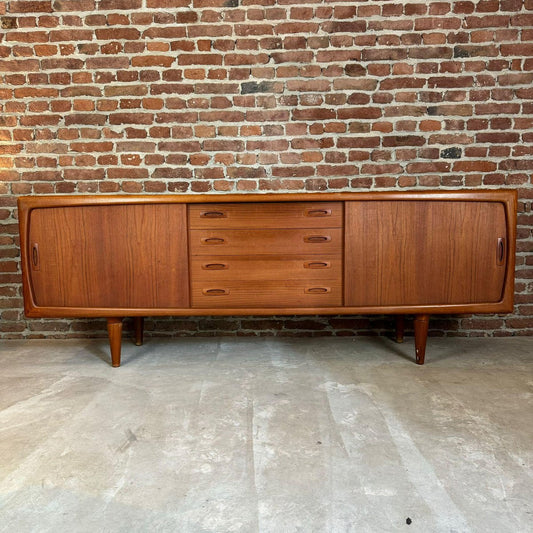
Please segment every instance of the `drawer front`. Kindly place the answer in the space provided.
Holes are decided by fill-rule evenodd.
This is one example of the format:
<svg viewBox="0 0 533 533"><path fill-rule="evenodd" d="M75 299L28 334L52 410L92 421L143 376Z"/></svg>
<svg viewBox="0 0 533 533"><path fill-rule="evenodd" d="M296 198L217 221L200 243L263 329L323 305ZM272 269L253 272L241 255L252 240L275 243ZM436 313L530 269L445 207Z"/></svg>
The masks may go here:
<svg viewBox="0 0 533 533"><path fill-rule="evenodd" d="M269 256L196 256L191 258L191 281L206 281L213 282L225 280L309 280L313 279L330 280L340 280L342 276L342 261L340 255L325 255Z"/></svg>
<svg viewBox="0 0 533 533"><path fill-rule="evenodd" d="M275 202L273 203L248 203L192 204L188 205L189 228L194 229L222 228L233 229L241 228L245 229L280 228L311 228L342 227L343 221L343 202Z"/></svg>
<svg viewBox="0 0 533 533"><path fill-rule="evenodd" d="M340 280L318 280L256 281L225 281L209 283L201 281L193 281L191 285L191 303L193 308L213 309L224 308L289 308L293 307L314 308L337 306L342 306L342 285Z"/></svg>
<svg viewBox="0 0 533 533"><path fill-rule="evenodd" d="M228 229L212 230L191 230L189 234L190 240L190 255L242 255L279 254L342 254L342 228L328 228L322 229L310 228L308 229L287 229L237 230Z"/></svg>

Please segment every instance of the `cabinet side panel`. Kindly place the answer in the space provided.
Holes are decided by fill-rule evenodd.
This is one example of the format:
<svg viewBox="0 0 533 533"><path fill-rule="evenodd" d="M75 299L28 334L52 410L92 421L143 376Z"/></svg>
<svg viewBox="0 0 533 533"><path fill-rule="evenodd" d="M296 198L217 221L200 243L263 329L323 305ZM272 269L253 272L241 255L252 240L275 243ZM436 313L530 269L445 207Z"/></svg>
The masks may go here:
<svg viewBox="0 0 533 533"><path fill-rule="evenodd" d="M365 201L359 202L347 202L346 219L346 239L345 302L347 306L380 305L432 305L493 303L501 301L505 276L505 259L500 257L500 245L507 240L504 204L496 202L426 201Z"/></svg>
<svg viewBox="0 0 533 533"><path fill-rule="evenodd" d="M67 307L129 307L133 308L188 307L188 292L186 213L185 206L168 204L142 205L87 206L37 209L32 210L29 249L37 249L36 264L32 265L31 275L36 306Z"/></svg>

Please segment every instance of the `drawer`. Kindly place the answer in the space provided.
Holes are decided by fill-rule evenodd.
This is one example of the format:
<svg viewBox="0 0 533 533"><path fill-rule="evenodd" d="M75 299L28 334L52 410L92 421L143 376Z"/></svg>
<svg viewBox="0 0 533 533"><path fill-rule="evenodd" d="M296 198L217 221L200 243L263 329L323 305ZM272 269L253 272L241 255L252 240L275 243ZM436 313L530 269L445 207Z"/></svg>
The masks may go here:
<svg viewBox="0 0 533 533"><path fill-rule="evenodd" d="M267 255L257 256L195 256L191 258L190 267L191 281L206 281L213 282L227 280L308 280L312 279L331 280L342 280L342 260L340 255L309 255L281 256L271 256Z"/></svg>
<svg viewBox="0 0 533 533"><path fill-rule="evenodd" d="M226 281L215 283L210 283L195 281L191 282L191 303L193 308L213 309L226 308L314 308L338 306L342 306L342 285L340 280L323 281L325 280L247 281L240 280L236 281Z"/></svg>
<svg viewBox="0 0 533 533"><path fill-rule="evenodd" d="M263 229L259 230L231 229L209 230L189 230L190 255L254 255L267 254L271 255L280 254L342 254L343 236L342 228L330 228L318 229L314 228L304 229Z"/></svg>
<svg viewBox="0 0 533 533"><path fill-rule="evenodd" d="M189 225L190 229L215 228L241 228L245 229L278 228L306 228L343 227L343 202L274 202L272 203L228 203L206 204L189 204L188 209Z"/></svg>

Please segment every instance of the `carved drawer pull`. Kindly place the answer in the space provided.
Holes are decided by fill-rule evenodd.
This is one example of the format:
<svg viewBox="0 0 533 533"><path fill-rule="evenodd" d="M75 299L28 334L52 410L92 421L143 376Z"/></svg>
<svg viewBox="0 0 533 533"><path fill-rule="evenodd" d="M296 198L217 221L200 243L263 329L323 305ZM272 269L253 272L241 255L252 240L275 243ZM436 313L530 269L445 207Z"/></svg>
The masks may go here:
<svg viewBox="0 0 533 533"><path fill-rule="evenodd" d="M208 263L202 265L202 269L207 270L222 270L227 269L229 268L227 264L221 263Z"/></svg>
<svg viewBox="0 0 533 533"><path fill-rule="evenodd" d="M210 245L217 245L226 243L224 238L216 237L209 237L207 238L202 238L201 241L203 244Z"/></svg>
<svg viewBox="0 0 533 533"><path fill-rule="evenodd" d="M331 209L308 209L306 212L306 216L313 217L320 217L331 216Z"/></svg>
<svg viewBox="0 0 533 533"><path fill-rule="evenodd" d="M225 212L219 211L205 211L200 214L201 219L202 218L225 218L226 216Z"/></svg>
<svg viewBox="0 0 533 533"><path fill-rule="evenodd" d="M308 261L304 262L304 268L315 269L330 268L331 265L330 262L324 261Z"/></svg>
<svg viewBox="0 0 533 533"><path fill-rule="evenodd" d="M503 238L498 238L497 245L497 265L502 265L504 264L505 254L505 239Z"/></svg>
<svg viewBox="0 0 533 533"><path fill-rule="evenodd" d="M319 235L312 235L310 236L305 236L304 238L304 242L309 243L322 243L331 241L331 236Z"/></svg>
<svg viewBox="0 0 533 533"><path fill-rule="evenodd" d="M203 289L202 292L205 296L219 296L228 295L229 293L229 289L215 288L211 288L209 289Z"/></svg>
<svg viewBox="0 0 533 533"><path fill-rule="evenodd" d="M311 288L307 288L303 291L307 294L323 294L330 293L331 289L327 287L309 287Z"/></svg>

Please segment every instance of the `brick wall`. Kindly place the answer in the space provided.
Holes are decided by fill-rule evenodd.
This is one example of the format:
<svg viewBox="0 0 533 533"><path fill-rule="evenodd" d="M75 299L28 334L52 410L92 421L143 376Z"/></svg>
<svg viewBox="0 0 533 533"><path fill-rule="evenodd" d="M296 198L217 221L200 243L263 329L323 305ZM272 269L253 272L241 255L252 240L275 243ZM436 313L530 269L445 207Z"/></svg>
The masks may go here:
<svg viewBox="0 0 533 533"><path fill-rule="evenodd" d="M532 175L533 157L533 0L423 1L164 0L15 0L0 3L0 337L103 335L102 320L28 320L23 319L18 254L16 197L21 194L227 192L511 187L519 190L519 215L516 306L514 315L445 317L432 321L433 334L478 335L533 334ZM390 328L389 318L277 318L161 319L149 321L149 329L158 334L299 334L305 330L320 335L384 332Z"/></svg>

